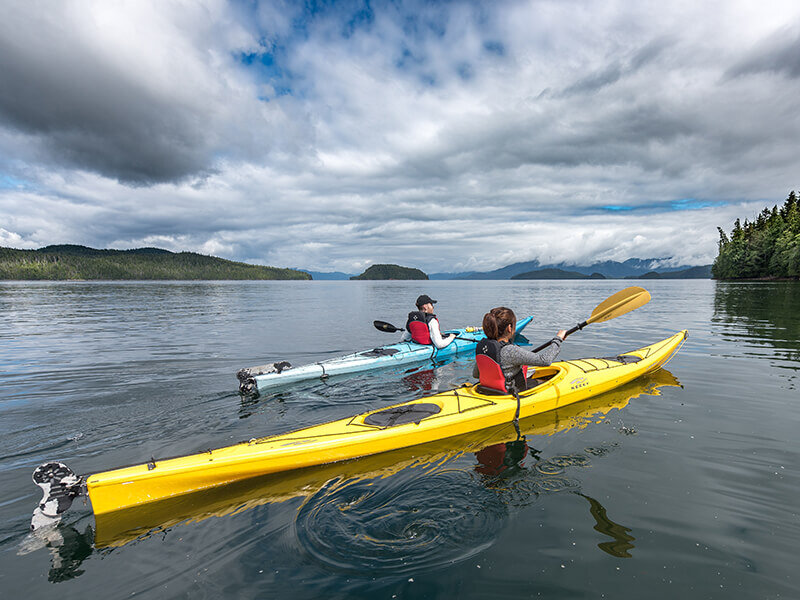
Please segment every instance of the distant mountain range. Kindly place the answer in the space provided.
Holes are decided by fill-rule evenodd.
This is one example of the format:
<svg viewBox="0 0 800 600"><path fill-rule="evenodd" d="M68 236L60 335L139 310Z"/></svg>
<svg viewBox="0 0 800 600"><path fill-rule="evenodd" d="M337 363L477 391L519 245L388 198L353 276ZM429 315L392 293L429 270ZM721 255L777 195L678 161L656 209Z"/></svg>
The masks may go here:
<svg viewBox="0 0 800 600"><path fill-rule="evenodd" d="M434 273L428 276L432 280L469 279L492 280L502 280L514 278L539 279L553 279L576 278L580 276L597 278L601 276L612 279L637 278L646 275L650 278L711 278L710 265L691 267L687 265L671 267L660 267L670 260L665 258L652 258L646 259L632 258L623 262L613 261L602 261L587 266L562 264L541 264L538 260L515 263L492 271L484 272ZM573 273L565 277L563 273Z"/></svg>
<svg viewBox="0 0 800 600"><path fill-rule="evenodd" d="M653 279L711 278L711 265L661 267L671 259L665 258L654 258L646 259L632 258L623 262L613 261L602 261L587 266L562 264L542 264L537 261L518 262L492 271L482 272L471 271L463 272L444 272L428 274L430 280L472 280L476 279L491 280L524 279L570 279L599 278L616 279L636 278ZM353 274L339 272L328 272L306 271L316 280L349 280Z"/></svg>
<svg viewBox="0 0 800 600"><path fill-rule="evenodd" d="M548 280L557 279L610 279L601 273L595 272L589 275L573 271L567 271L555 268L545 268L512 276L511 280L530 279ZM711 265L692 267L683 270L666 272L661 272L651 271L641 275L626 276L625 279L688 279L705 278L707 279L711 277Z"/></svg>

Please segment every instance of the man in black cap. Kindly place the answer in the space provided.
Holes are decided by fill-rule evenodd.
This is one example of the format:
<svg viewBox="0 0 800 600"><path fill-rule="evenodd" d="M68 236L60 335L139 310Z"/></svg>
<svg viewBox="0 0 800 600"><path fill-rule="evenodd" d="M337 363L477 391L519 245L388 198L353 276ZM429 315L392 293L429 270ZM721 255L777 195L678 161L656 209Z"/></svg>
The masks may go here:
<svg viewBox="0 0 800 600"><path fill-rule="evenodd" d="M416 301L417 311L410 312L406 324L406 331L403 337L403 341L412 341L420 344L429 345L433 345L437 348L441 349L449 345L456 338L455 334L451 334L446 338L442 339L438 320L433 312L434 308L433 306L437 301L431 298L427 295L423 294L418 297Z"/></svg>

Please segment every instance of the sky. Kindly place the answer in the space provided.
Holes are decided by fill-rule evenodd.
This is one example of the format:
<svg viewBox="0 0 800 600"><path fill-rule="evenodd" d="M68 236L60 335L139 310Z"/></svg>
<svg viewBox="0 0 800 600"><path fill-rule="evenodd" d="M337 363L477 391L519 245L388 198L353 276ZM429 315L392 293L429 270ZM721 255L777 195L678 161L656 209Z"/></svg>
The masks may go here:
<svg viewBox="0 0 800 600"><path fill-rule="evenodd" d="M719 225L729 231L735 218L752 218L800 187L800 4L795 0L683 0L411 1L337 1L4 0L0 31L0 246L25 249L65 243L120 249L148 246L203 253L256 264L358 273L373 263L396 263L430 272L488 270L519 261L577 264L633 258L670 258L673 265L709 264L716 255Z"/></svg>

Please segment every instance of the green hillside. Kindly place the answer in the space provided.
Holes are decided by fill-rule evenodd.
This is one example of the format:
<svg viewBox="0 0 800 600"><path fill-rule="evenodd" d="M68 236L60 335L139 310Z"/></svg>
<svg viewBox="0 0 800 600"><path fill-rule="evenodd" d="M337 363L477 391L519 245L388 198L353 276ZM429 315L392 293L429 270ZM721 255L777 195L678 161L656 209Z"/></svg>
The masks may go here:
<svg viewBox="0 0 800 600"><path fill-rule="evenodd" d="M598 273L594 273L590 275L572 271L568 271L556 268L545 268L537 270L530 271L514 275L509 279L515 280L524 279L605 279L606 277Z"/></svg>
<svg viewBox="0 0 800 600"><path fill-rule="evenodd" d="M190 252L175 253L157 248L142 248L130 250L101 250L75 245L54 245L35 250L21 250L0 247L0 280L241 280L312 279L309 274L295 270L246 264Z"/></svg>
<svg viewBox="0 0 800 600"><path fill-rule="evenodd" d="M419 269L405 267L393 264L377 264L371 266L358 276L349 277L352 280L427 280L428 276Z"/></svg>
<svg viewBox="0 0 800 600"><path fill-rule="evenodd" d="M634 277L625 277L627 279L709 279L712 275L711 273L712 265L703 265L677 271L659 272L653 271Z"/></svg>
<svg viewBox="0 0 800 600"><path fill-rule="evenodd" d="M712 271L714 277L720 279L791 278L800 278L800 200L793 190L781 208L776 205L771 209L765 208L752 223L745 220L743 225L738 218L729 237L722 229L718 227L719 235L718 255L713 264Z"/></svg>

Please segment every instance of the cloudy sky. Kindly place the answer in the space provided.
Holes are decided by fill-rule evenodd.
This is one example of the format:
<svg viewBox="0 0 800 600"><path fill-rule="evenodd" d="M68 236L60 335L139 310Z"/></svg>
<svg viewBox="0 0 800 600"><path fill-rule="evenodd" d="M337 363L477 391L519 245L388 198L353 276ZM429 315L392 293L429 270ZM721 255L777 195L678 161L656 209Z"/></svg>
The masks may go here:
<svg viewBox="0 0 800 600"><path fill-rule="evenodd" d="M710 263L716 254L717 225L729 229L735 217L751 217L800 187L800 8L798 0L622 1L290 1L4 0L0 31L0 246L31 249L58 242L121 249L145 246L194 251L261 264L357 272L374 262L392 262L434 271L485 270L524 260L586 264L596 260L659 257L690 265Z"/></svg>

